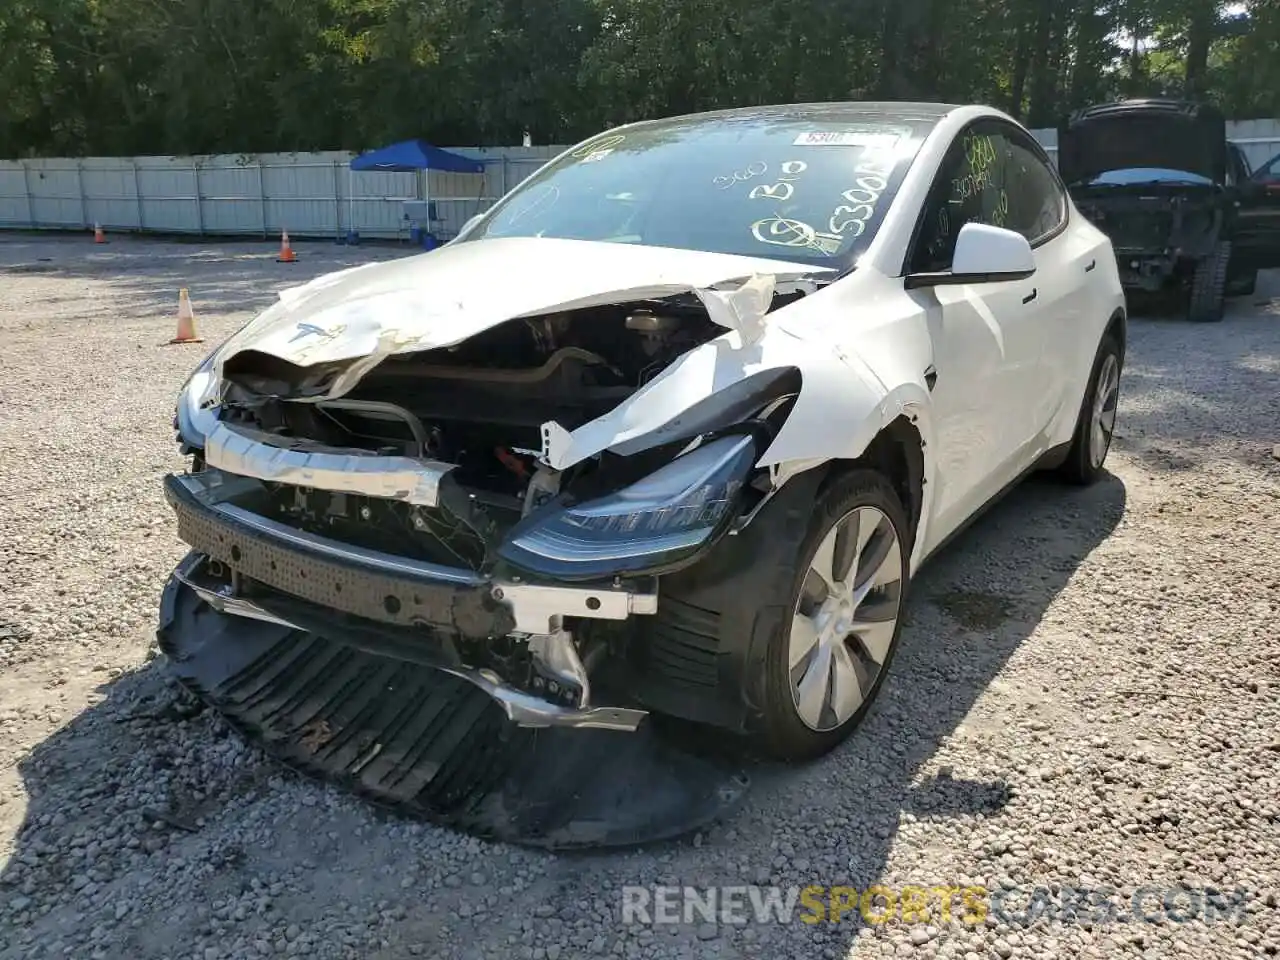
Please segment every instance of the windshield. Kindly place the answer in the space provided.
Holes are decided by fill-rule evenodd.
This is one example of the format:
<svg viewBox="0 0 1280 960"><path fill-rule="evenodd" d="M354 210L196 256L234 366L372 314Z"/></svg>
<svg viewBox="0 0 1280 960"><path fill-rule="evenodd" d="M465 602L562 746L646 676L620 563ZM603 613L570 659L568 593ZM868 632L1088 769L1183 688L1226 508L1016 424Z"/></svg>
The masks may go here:
<svg viewBox="0 0 1280 960"><path fill-rule="evenodd" d="M928 127L906 121L837 122L786 117L740 117L712 115L623 128L592 138L542 169L504 198L462 241L502 237L544 237L638 244L788 260L832 268L850 263L872 239Z"/></svg>

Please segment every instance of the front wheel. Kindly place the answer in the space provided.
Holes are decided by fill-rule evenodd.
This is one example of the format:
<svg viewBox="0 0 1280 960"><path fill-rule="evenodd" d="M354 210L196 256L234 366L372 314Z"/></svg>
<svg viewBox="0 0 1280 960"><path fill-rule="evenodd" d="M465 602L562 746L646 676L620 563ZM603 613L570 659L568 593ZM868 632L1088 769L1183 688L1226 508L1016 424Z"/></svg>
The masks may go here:
<svg viewBox="0 0 1280 960"><path fill-rule="evenodd" d="M790 594L789 612L771 639L765 662L763 714L759 719L767 750L779 759L800 760L820 757L849 736L869 709L882 684L897 645L907 585L910 537L906 512L888 479L872 469L858 469L839 478L819 497L808 532L800 548L800 560Z"/></svg>

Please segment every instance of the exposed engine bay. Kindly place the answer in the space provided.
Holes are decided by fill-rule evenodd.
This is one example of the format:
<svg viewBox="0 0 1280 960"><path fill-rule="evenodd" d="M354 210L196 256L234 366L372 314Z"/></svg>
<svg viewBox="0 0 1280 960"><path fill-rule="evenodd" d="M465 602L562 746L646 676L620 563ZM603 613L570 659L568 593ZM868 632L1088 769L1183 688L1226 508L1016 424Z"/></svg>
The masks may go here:
<svg viewBox="0 0 1280 960"><path fill-rule="evenodd" d="M454 465L439 507L421 507L386 499L307 488L292 484L269 484L273 497L270 514L289 525L368 548L479 570L491 559L488 547L531 511L565 491L577 499L608 493L653 471L679 451L663 446L624 458L605 454L560 473L538 463L541 425L553 420L571 430L610 411L683 354L723 333L696 297L691 295L619 304L509 321L452 347L388 356L341 399L319 399L335 371L319 366L303 368L251 349L235 356L225 365L221 420L277 435L389 456L427 458ZM776 296L775 307L801 294Z"/></svg>

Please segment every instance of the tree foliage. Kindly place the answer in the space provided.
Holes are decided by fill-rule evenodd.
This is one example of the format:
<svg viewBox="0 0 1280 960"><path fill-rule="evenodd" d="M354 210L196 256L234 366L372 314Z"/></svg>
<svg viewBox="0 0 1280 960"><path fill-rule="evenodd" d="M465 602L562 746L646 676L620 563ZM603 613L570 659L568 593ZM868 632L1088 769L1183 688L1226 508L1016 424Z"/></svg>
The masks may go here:
<svg viewBox="0 0 1280 960"><path fill-rule="evenodd" d="M362 148L413 135L444 143L512 144L528 131L537 142L567 142L610 124L646 117L745 104L868 98L985 102L1004 108L1034 126L1052 125L1065 110L1121 96L1188 94L1217 102L1233 117L1280 116L1280 0L1254 0L1230 5L1214 0L646 0L181 0L6 0L0 7L0 155L147 154Z"/></svg>

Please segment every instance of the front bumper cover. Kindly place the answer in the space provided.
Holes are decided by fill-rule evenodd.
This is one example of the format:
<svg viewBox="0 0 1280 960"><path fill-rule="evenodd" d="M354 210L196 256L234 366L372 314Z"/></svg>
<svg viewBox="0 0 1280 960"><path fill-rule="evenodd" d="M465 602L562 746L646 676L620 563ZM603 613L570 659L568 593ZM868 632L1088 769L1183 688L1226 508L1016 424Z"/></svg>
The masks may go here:
<svg viewBox="0 0 1280 960"><path fill-rule="evenodd" d="M732 813L743 799L749 782L735 764L686 752L648 723L631 734L605 729L524 729L510 721L481 687L457 675L366 647L364 634L331 618L321 631L299 629L270 617L249 617L244 609L219 611L194 587L174 576L163 593L158 638L178 679L222 714L232 726L276 758L303 773L334 782L378 804L491 839L552 849L628 846L678 837Z"/></svg>
<svg viewBox="0 0 1280 960"><path fill-rule="evenodd" d="M180 537L194 548L170 579L222 614L330 636L336 629L347 646L445 671L482 689L518 726L590 727L634 731L646 715L644 710L591 704L589 678L570 634L564 627L566 617L618 620L657 610L655 584L543 585L489 578L472 571L446 567L353 546L286 526L235 504L257 481L209 470L166 477L165 492L177 516ZM507 681L491 669L466 663L458 652L460 638L482 642L512 635L526 640L533 671L532 688ZM229 579L209 575L210 560L232 572Z"/></svg>

